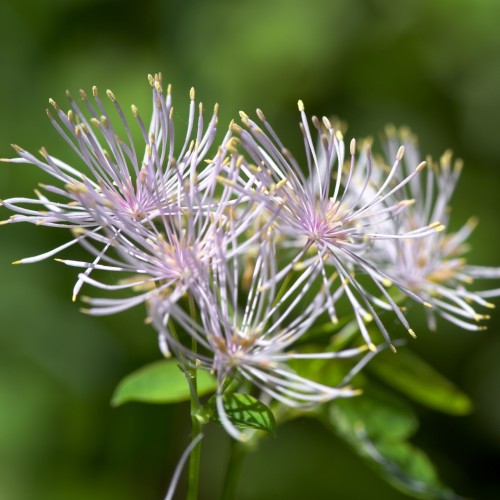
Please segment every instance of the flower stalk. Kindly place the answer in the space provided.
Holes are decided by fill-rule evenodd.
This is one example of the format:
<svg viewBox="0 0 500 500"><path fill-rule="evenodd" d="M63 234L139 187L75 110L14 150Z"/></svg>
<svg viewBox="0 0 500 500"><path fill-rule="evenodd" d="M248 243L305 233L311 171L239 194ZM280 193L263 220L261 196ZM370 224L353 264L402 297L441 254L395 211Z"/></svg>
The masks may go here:
<svg viewBox="0 0 500 500"><path fill-rule="evenodd" d="M236 500L239 481L243 467L244 461L249 449L249 444L240 442L235 440L231 440L230 447L230 453L221 498L221 500Z"/></svg>
<svg viewBox="0 0 500 500"><path fill-rule="evenodd" d="M190 369L186 374L188 377L188 381L190 388L191 396L190 400L191 420L191 440L197 440L202 432L203 424L198 416L200 405L197 393L197 380L196 369ZM199 482L199 475L201 455L201 438L191 451L188 467L188 481L187 500L197 500L198 496Z"/></svg>

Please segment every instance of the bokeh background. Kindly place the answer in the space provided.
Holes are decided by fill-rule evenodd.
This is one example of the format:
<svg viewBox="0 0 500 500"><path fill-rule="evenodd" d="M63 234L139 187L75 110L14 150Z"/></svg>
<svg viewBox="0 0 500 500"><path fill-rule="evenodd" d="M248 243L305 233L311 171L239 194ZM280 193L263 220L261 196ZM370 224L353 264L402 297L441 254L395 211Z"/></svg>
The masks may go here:
<svg viewBox="0 0 500 500"><path fill-rule="evenodd" d="M474 213L480 218L469 259L476 264L500 265L499 221L500 123L500 2L493 0L218 0L208 1L30 0L0 0L0 157L11 157L10 142L35 152L43 144L55 155L72 162L73 158L44 115L49 96L62 103L66 89L112 88L124 108L135 102L145 117L151 100L146 74L161 71L172 85L181 122L192 84L208 108L220 101L222 125L242 109L249 113L260 106L291 149L299 154L303 145L298 130L297 98L304 100L308 113L336 115L349 125L347 137L377 136L387 123L410 126L419 136L423 153L438 156L449 147L465 161L466 168L454 200L453 221L458 225ZM3 226L0 233L0 492L1 500L161 499L176 463L188 441L188 406L173 407L132 404L114 410L108 403L118 381L130 371L159 358L154 331L143 324L144 311L139 309L110 318L85 317L69 299L76 272L52 261L23 266L10 266L12 260L43 252L66 240L61 231L18 225ZM413 442L425 448L438 466L442 479L463 496L486 500L500 497L500 314L495 315L487 332L467 333L443 323L438 333L427 332L422 322L412 348L465 391L474 402L475 411L468 417L450 417L418 407L422 425ZM289 499L403 499L408 497L391 489L342 443L312 421L300 420L283 426L276 438L267 439L245 463L239 497L244 500ZM229 443L221 430L211 427L203 444L202 500L218 499ZM0 198L30 194L42 175L33 167L2 164L0 168Z"/></svg>

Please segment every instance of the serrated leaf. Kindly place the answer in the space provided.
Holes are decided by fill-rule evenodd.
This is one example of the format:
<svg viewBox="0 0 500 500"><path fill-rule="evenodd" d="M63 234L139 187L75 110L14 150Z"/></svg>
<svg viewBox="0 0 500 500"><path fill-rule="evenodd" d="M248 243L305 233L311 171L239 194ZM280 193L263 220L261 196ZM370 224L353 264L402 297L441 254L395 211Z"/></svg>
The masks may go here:
<svg viewBox="0 0 500 500"><path fill-rule="evenodd" d="M114 392L111 403L114 407L132 401L162 404L186 401L190 399L190 392L189 385L184 374L180 368L177 361L173 360L163 360L149 364L126 376L118 385ZM216 379L206 371L197 370L197 388L199 396L215 391L217 384Z"/></svg>
<svg viewBox="0 0 500 500"><path fill-rule="evenodd" d="M274 434L276 429L276 422L273 414L269 407L257 399L247 394L232 393L222 395L222 400L227 416L233 425L241 429L250 428L261 430ZM217 414L215 398L211 398L207 403L205 410L210 416L210 419L214 422L220 424L220 420Z"/></svg>
<svg viewBox="0 0 500 500"><path fill-rule="evenodd" d="M436 410L453 415L464 415L470 413L472 409L472 404L469 398L455 386L427 363L407 349L400 349L397 354L387 352L379 353L366 368L381 378L384 382L400 391L417 402Z"/></svg>

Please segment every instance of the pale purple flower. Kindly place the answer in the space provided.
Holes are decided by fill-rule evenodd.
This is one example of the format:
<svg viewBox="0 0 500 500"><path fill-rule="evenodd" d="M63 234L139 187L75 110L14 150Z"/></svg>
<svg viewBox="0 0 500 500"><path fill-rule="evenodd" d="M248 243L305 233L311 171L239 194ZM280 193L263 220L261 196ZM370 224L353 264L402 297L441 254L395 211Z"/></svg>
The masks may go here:
<svg viewBox="0 0 500 500"><path fill-rule="evenodd" d="M165 93L161 86L161 76L149 77L152 88L153 110L150 124L147 129L136 107L132 105L132 114L142 137L135 145L131 130L124 113L113 93L108 90L107 95L115 107L120 127L124 128L125 138L119 136L96 88L92 89L92 99L81 89L80 94L85 110L67 93L71 109L66 113L50 98L55 114L46 110L53 125L68 144L75 155L74 165L69 165L48 153L45 148L40 149L41 159L19 147L13 146L20 157L2 161L35 165L58 181L60 185L41 185L42 190L56 198L52 200L37 190L37 198L15 198L3 200L3 205L17 213L5 222L30 222L35 224L76 229L81 239L92 239L95 232L122 219L149 220L162 213L171 213L172 201L177 195L179 181L194 177L197 166L204 161L215 135L217 119L217 106L205 130L200 103L197 117L194 89L190 93L191 101L187 132L179 147L175 148L172 99L170 85ZM21 260L24 264L52 256L65 246L39 256ZM200 172L196 172L198 179L205 179L211 169L205 168Z"/></svg>
<svg viewBox="0 0 500 500"><path fill-rule="evenodd" d="M218 247L221 255L213 260L211 270L206 269L207 277L199 277L204 286L199 287L194 298L196 310L188 313L176 302L154 298L150 303L150 319L163 340L180 359L196 367L213 372L218 378L217 405L219 417L229 434L238 439L243 439L244 435L232 424L225 412L222 400L226 382L233 378L260 390L263 398L276 400L290 407L310 407L338 397L350 397L356 395L357 391L345 385L374 354L364 345L340 351L302 352L294 348L327 309L324 296L311 289L314 280L308 279L320 273L320 266L311 267L283 290L278 290L277 286L264 286L275 274L272 241L268 238L262 241L260 250L252 265L242 263L241 258L229 248ZM355 357L362 353L366 354L336 388L313 381L299 374L288 363L292 361L318 359L331 360ZM179 331L186 332L197 344L197 352L191 351L191 342L182 341Z"/></svg>
<svg viewBox="0 0 500 500"><path fill-rule="evenodd" d="M115 231L107 237L116 242L102 258L106 264L64 260L65 264L78 267L107 271L106 276L115 279L118 273L125 273L126 277L117 283L110 283L98 280L84 272L79 275L79 281L107 291L130 289L133 293L124 298L84 298L91 306L86 312L96 315L110 314L121 311L142 302L153 300L175 302L187 292L193 295L199 294L199 287L206 287L207 274L216 261L239 255L255 246L259 233L253 231L253 220L259 215L260 207L254 207L253 201L227 185L219 186L215 174L202 190L196 181L179 183L176 190L177 199L169 213L162 213L153 219L143 220L139 223L131 219L120 219L112 226L104 228L106 234ZM222 168L222 164L234 162L235 158L228 158L222 145L216 158L211 161L215 173ZM232 244L231 252L226 255L220 249ZM168 356L168 348L163 346L162 351Z"/></svg>
<svg viewBox="0 0 500 500"><path fill-rule="evenodd" d="M189 274L187 262L204 253L211 242L214 220L220 223L229 188L216 200L216 171L223 159L220 152L212 159L207 160L215 136L217 121L217 107L206 126L203 117L203 105L196 105L194 88L190 93L190 105L185 136L175 143L172 99L170 85L164 92L160 75L150 76L153 109L150 124L146 127L136 107L132 105L132 115L142 139L134 141L131 128L120 105L111 91L106 92L115 109L119 125L124 130L125 138L120 138L96 88L92 89L92 99L80 90L84 110L68 95L71 109L66 113L51 99L55 115L48 111L51 122L75 154L75 165L69 165L41 150L42 160L15 145L19 157L4 161L36 165L59 182L54 185L41 185L46 194L36 191L37 198L14 198L3 200L3 206L17 213L4 223L28 222L41 225L71 229L74 238L61 246L37 256L23 259L16 263L31 263L50 257L78 242L94 256L93 262L62 261L69 265L85 268L73 290L74 300L84 282L110 289L134 287L155 287L161 281L160 292ZM95 269L143 275L138 281L105 286L88 275ZM94 313L112 312L142 300L139 295L127 300L98 299Z"/></svg>
<svg viewBox="0 0 500 500"><path fill-rule="evenodd" d="M350 163L345 165L345 149L342 134L334 129L326 116L321 121L314 116L312 122L318 134L317 142L313 139L303 105L299 100L299 108L306 155L307 175L282 143L259 109L257 114L264 127L259 126L245 114L241 113L244 127L232 126L240 138L240 150L245 159L237 162L247 181L236 186L241 190L248 192L248 180L253 182L251 195L266 206L276 221L274 233L277 259L288 258L289 262L276 276L269 276L270 283L280 279L292 269L304 269L306 274L311 267L319 269L317 273L308 274L307 283L317 279L321 280L331 320L337 322L336 303L344 295L350 302L363 337L370 348L375 349L366 324L374 320L387 343L391 344L389 335L375 307L393 311L412 336L414 332L386 288L393 284L414 300L429 306L423 299L399 282L393 281L384 270L371 261L369 252L375 241L390 239L411 239L424 237L442 229L441 223L434 221L402 232L386 231L386 222L405 210L411 204L412 200L394 199L394 194L400 190L424 168L425 163L417 164L414 170L398 182L394 183L404 151L403 146L393 156L394 164L378 183L372 173L373 167L369 150L364 166L356 164L356 142L352 140L350 146ZM363 179L361 186L354 182L358 179ZM235 176L229 171L228 177Z"/></svg>
<svg viewBox="0 0 500 500"><path fill-rule="evenodd" d="M150 220L142 220L140 224L133 220L124 219L105 229L106 234L114 229L114 234L109 237L117 241L103 258L108 264L101 264L64 260L67 265L107 271L106 276L116 279L117 273L126 273L126 278L116 283L102 282L85 273L79 274L79 281L107 291L130 289L133 293L123 298L84 298L91 306L86 312L96 315L116 313L145 301L176 302L185 294L198 295L201 287L207 288L208 274L216 262L241 255L246 252L254 252L261 233L267 229L265 224L254 229L254 220L259 217L262 206L255 206L254 200L234 190L230 185L218 185L217 174L224 165L229 166L238 160L234 157L228 157L225 149L231 145L227 140L219 149L216 158L210 161L214 172L210 183L204 183L202 191L197 180L179 183L176 192L177 202L172 204L173 209ZM168 356L170 351L160 336L160 346L163 353ZM228 252L223 251L229 244L231 248Z"/></svg>
<svg viewBox="0 0 500 500"><path fill-rule="evenodd" d="M466 241L478 222L472 218L456 232L442 231L424 239L414 240L399 240L395 242L383 242L382 246L373 252L380 256L381 264L388 267L388 272L397 280L432 304L432 309L426 309L429 327L434 330L436 326L435 314L467 330L480 330L486 328L478 323L490 316L476 312L477 306L493 308L494 304L490 303L487 298L500 296L500 289L481 291L471 291L474 279L489 278L500 279L500 268L485 267L468 265L464 255L469 249ZM408 231L437 219L447 226L450 215L450 202L462 169L462 162L458 159L453 161L451 151L446 151L437 163L429 159L430 165L423 179L414 179L405 186L405 196L410 196L416 201L408 210L404 217L397 217L391 221L397 231ZM413 170L420 160L420 154L415 137L408 131L403 129L399 133L390 126L387 130L387 154L392 157L397 142L403 139L407 153L404 164L403 173Z"/></svg>

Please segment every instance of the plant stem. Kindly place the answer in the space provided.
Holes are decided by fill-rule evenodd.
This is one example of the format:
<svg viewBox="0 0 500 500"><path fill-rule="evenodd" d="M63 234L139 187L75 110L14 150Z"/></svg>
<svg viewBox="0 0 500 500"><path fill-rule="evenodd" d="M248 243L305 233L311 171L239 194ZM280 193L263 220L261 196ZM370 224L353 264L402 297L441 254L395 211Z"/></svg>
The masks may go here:
<svg viewBox="0 0 500 500"><path fill-rule="evenodd" d="M197 416L200 406L197 393L197 378L196 369L189 369L187 374L191 395L191 439L194 440L201 434L202 424ZM191 452L189 460L188 477L188 485L187 500L197 500L198 494L199 473L201 453L201 442L198 442Z"/></svg>
<svg viewBox="0 0 500 500"><path fill-rule="evenodd" d="M194 440L201 434L202 426L203 425L197 415L201 407L197 390L197 370L193 367L186 373L190 390L191 398L191 439ZM196 444L192 451L189 459L187 500L197 500L198 496L199 476L201 453L201 441ZM192 318L196 316L194 304L191 296L188 296L190 313ZM192 352L197 353L197 341L192 337Z"/></svg>
<svg viewBox="0 0 500 500"><path fill-rule="evenodd" d="M187 500L197 500L198 496L198 491L199 473L201 453L201 441L192 450L189 461L188 484ZM202 425L196 417L192 415L192 431L191 436L193 440L201 433Z"/></svg>
<svg viewBox="0 0 500 500"><path fill-rule="evenodd" d="M235 440L231 440L231 450L222 493L221 500L235 500L239 481L245 456L248 450L248 446Z"/></svg>

